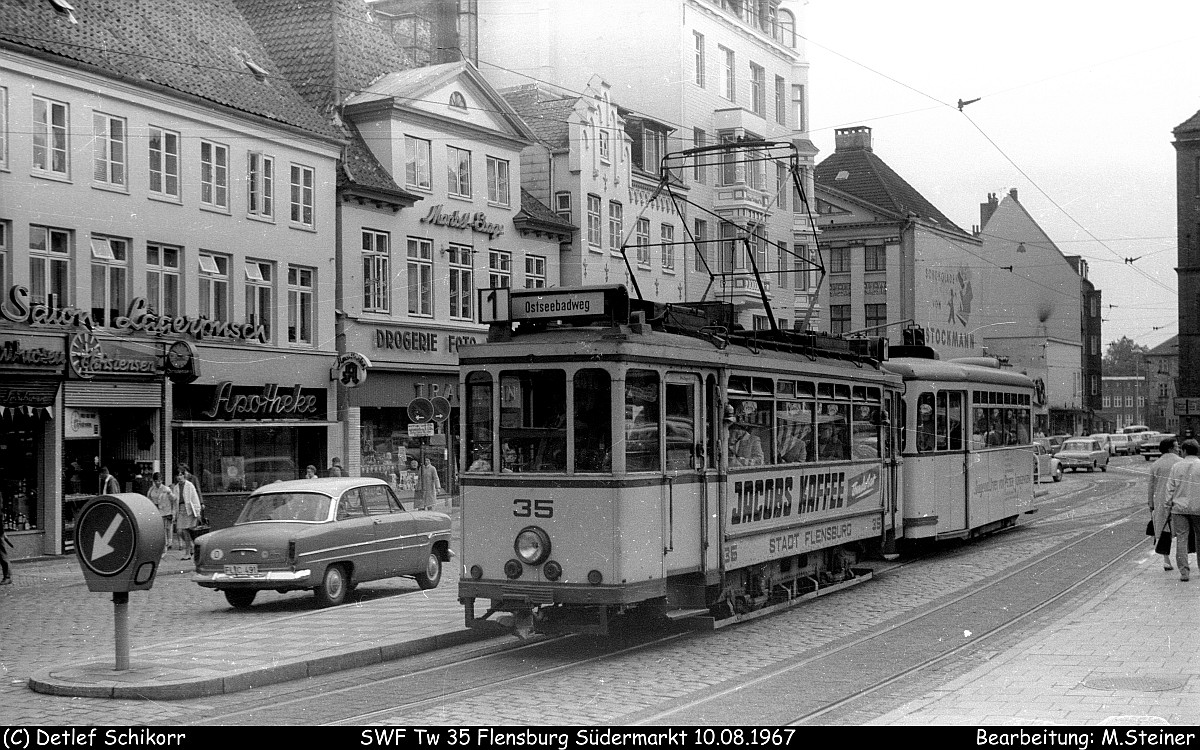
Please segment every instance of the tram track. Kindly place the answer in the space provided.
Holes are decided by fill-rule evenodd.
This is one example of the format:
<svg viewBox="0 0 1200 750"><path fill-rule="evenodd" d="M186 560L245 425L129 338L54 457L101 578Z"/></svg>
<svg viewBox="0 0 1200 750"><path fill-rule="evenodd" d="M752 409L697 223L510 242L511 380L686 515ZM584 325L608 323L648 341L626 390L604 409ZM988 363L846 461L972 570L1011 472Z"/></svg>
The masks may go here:
<svg viewBox="0 0 1200 750"><path fill-rule="evenodd" d="M991 642L1013 633L1054 606L1080 592L1133 551L1147 543L1141 538L1129 544L1129 534L1115 535L1112 528L1130 523L1143 509L1128 509L1108 520L1091 519L1087 532L978 586L830 647L689 701L636 717L634 725L698 725L717 720L720 715L753 715L763 723L782 725L815 724L874 712L864 708L880 694L929 673L971 653L987 651ZM1104 546L1104 560L1080 578L1078 567L1098 546ZM988 623L963 637L963 622ZM882 675L878 666L863 671L861 664L891 665ZM1038 592L1034 602L1020 599L1030 590ZM897 575L899 564L876 577ZM819 686L805 680L815 674L821 677Z"/></svg>

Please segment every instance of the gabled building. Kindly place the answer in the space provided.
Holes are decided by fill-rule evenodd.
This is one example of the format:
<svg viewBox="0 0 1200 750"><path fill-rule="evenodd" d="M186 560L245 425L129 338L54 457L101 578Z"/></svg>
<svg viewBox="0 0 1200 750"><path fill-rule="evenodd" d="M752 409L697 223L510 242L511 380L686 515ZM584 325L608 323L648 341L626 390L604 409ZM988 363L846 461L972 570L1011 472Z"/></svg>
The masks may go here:
<svg viewBox="0 0 1200 750"><path fill-rule="evenodd" d="M1151 349L1145 356L1146 395L1145 424L1157 431L1165 433L1179 434L1180 420L1175 410L1176 388L1179 372L1179 336L1173 336L1166 341Z"/></svg>
<svg viewBox="0 0 1200 750"><path fill-rule="evenodd" d="M624 111L612 100L610 85L594 75L580 94L542 84L528 84L503 91L505 98L537 134L537 141L522 152L523 187L562 218L583 228L569 245L564 244L560 261L564 285L589 285L623 283L632 289L635 284L645 299L676 303L688 299L689 266L685 262L685 228L667 193L659 190L658 161L662 157L661 136L671 129L635 113ZM692 279L690 286L703 293L709 276Z"/></svg>
<svg viewBox="0 0 1200 750"><path fill-rule="evenodd" d="M837 334L865 332L873 336L887 336L892 344L902 343L900 330L911 321L925 329L926 341L943 359L981 354L984 344L979 313L981 240L956 225L873 152L870 128L861 126L836 130L835 152L815 167L817 223L821 233L820 247L826 275L819 293L820 317L816 327Z"/></svg>
<svg viewBox="0 0 1200 750"><path fill-rule="evenodd" d="M1100 294L1087 279L1087 261L1077 256L1065 257L1021 202L1014 188L1001 199L994 193L980 207L980 227L976 235L982 240L982 253L972 261L986 280L977 287L976 324L989 353L1008 358L1009 366L1032 377L1041 387L1034 405L1035 427L1047 434L1088 434L1093 431L1093 415L1100 407Z"/></svg>
<svg viewBox="0 0 1200 750"><path fill-rule="evenodd" d="M404 498L413 495L416 465L430 457L446 490L456 487L457 366L459 346L483 340L487 327L479 323L478 291L487 288L556 286L559 282L559 245L570 240L575 228L521 189L521 151L535 140L534 133L467 60L432 64L407 44L413 25L371 14L367 5L355 0L245 0L256 27L287 66L311 104L344 132L348 143L341 166L337 207L338 226L334 262L338 278L336 333L344 371L339 386L338 414L347 471L392 480Z"/></svg>
<svg viewBox="0 0 1200 750"><path fill-rule="evenodd" d="M338 443L336 390L328 375L337 358L334 319L337 173L345 137L300 96L233 0L185 0L137 5L108 0L74 4L7 0L0 1L0 286L7 301L0 311L0 344L7 353L0 368L0 512L18 557L63 553L70 546L73 511L97 492L97 469L106 465L128 491L157 471L169 482L180 463L191 467L213 524L229 523L240 509L251 480L301 477L307 464L323 466Z"/></svg>

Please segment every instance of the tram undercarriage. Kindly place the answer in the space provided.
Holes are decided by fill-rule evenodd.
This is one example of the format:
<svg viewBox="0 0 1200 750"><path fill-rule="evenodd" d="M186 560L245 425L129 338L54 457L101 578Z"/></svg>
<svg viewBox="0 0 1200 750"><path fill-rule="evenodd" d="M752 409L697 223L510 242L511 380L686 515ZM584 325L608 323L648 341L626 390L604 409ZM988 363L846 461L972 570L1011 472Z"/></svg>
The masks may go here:
<svg viewBox="0 0 1200 750"><path fill-rule="evenodd" d="M666 595L629 603L588 605L569 603L536 604L508 599L490 600L490 608L480 617L474 617L473 599L464 600L468 628L493 628L525 637L537 634L551 635L571 633L607 635L616 621L685 620L695 628L714 629L761 616L870 580L874 571L859 564L868 556L865 543L852 543L814 552L786 557L709 576L698 573L674 576L666 580Z"/></svg>

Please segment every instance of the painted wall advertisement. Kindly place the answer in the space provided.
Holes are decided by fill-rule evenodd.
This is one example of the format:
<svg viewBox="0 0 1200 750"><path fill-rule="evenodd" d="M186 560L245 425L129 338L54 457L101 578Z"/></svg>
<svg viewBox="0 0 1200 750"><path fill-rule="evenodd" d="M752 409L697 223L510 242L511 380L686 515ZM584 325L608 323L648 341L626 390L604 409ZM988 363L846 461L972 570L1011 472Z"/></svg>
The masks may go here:
<svg viewBox="0 0 1200 750"><path fill-rule="evenodd" d="M919 248L915 273L915 320L926 330L926 344L932 347L944 358L976 355L981 353L982 341L977 334L978 326L976 304L978 278L976 272L962 261L963 252L948 245L945 252L932 251L927 248Z"/></svg>

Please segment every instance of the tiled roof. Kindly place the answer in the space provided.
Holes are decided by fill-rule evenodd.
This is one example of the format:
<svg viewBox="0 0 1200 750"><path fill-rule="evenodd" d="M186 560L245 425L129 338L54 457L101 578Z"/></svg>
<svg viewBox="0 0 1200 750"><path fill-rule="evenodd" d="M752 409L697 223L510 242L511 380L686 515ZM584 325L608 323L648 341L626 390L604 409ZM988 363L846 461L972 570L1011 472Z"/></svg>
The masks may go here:
<svg viewBox="0 0 1200 750"><path fill-rule="evenodd" d="M354 187L389 196L401 205L411 205L421 199L419 195L409 192L398 185L389 173L379 162L364 141L360 133L353 125L348 124L343 127L349 139L343 152L338 175L338 190Z"/></svg>
<svg viewBox="0 0 1200 750"><path fill-rule="evenodd" d="M88 0L74 3L76 23L55 12L46 0L0 0L0 46L25 54L92 70L99 74L145 86L161 88L328 137L338 137L338 133L297 94L245 20L235 0ZM268 75L260 80L247 64L248 60Z"/></svg>
<svg viewBox="0 0 1200 750"><path fill-rule="evenodd" d="M555 231L570 234L578 228L569 221L565 221L539 200L525 189L521 189L521 210L514 218L514 222L519 223L526 222L536 225L535 228L545 231Z"/></svg>
<svg viewBox="0 0 1200 750"><path fill-rule="evenodd" d="M1147 352L1146 356L1177 356L1179 349L1178 335L1176 335L1151 349Z"/></svg>
<svg viewBox="0 0 1200 750"><path fill-rule="evenodd" d="M500 91L502 96L519 114L541 142L554 149L569 149L569 132L568 121L580 97L574 96L563 97L550 92L535 84L530 84Z"/></svg>
<svg viewBox="0 0 1200 750"><path fill-rule="evenodd" d="M967 234L927 200L914 188L871 151L863 148L852 148L835 152L816 166L813 179L818 183L849 195L893 214L900 220L911 212L924 220L951 232Z"/></svg>
<svg viewBox="0 0 1200 750"><path fill-rule="evenodd" d="M1200 110L1198 112L1176 127L1173 131L1176 134L1180 134L1186 132L1195 132L1200 131Z"/></svg>

